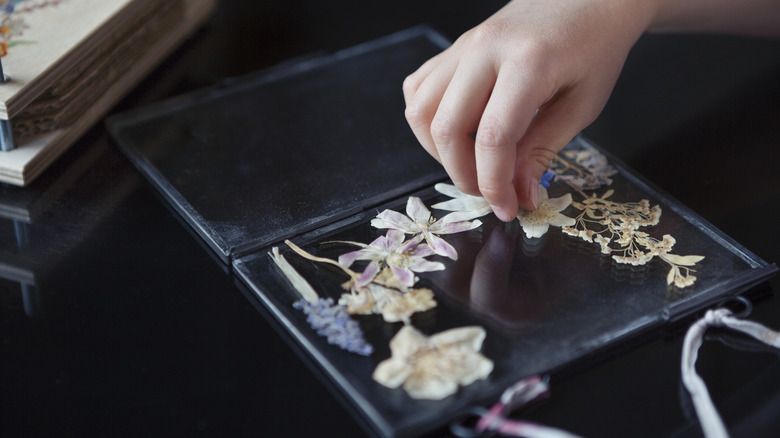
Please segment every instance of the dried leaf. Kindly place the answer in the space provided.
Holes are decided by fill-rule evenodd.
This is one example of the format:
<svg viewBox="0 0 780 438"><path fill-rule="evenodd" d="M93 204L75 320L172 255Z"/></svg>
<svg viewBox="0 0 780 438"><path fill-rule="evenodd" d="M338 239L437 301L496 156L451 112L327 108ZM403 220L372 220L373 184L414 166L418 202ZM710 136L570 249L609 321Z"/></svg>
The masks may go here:
<svg viewBox="0 0 780 438"><path fill-rule="evenodd" d="M705 258L704 256L693 255L683 256L672 254L662 254L662 258L667 261L676 265L685 266L692 266Z"/></svg>
<svg viewBox="0 0 780 438"><path fill-rule="evenodd" d="M677 276L678 268L674 265L670 270L667 276L667 285L671 285L674 281L676 274Z"/></svg>
<svg viewBox="0 0 780 438"><path fill-rule="evenodd" d="M277 247L273 247L272 251L269 255L280 269L284 275L292 285L306 301L312 303L318 300L319 296L311 286L289 263L279 251Z"/></svg>

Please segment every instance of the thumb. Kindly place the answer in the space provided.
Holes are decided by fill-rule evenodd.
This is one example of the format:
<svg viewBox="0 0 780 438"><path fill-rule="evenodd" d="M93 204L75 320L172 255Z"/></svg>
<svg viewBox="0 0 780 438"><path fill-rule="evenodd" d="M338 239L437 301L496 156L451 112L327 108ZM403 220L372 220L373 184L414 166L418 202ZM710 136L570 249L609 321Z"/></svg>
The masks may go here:
<svg viewBox="0 0 780 438"><path fill-rule="evenodd" d="M583 129L594 120L599 111L583 107L572 93L564 93L554 100L544 105L539 111L521 140L517 145L517 156L515 165L514 184L520 208L527 210L535 210L538 206L538 185L544 173L557 153L564 147Z"/></svg>

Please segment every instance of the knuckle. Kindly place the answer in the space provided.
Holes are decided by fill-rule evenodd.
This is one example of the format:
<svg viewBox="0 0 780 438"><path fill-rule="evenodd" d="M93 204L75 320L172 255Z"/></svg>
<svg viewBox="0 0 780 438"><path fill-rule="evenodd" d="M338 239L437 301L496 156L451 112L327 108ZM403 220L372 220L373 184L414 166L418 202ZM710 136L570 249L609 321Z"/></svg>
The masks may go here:
<svg viewBox="0 0 780 438"><path fill-rule="evenodd" d="M488 120L483 122L478 131L475 143L475 147L478 152L490 153L494 153L503 149L507 146L512 143L506 130L501 127L497 121L493 120Z"/></svg>
<svg viewBox="0 0 780 438"><path fill-rule="evenodd" d="M505 32L505 25L500 21L493 20L484 22L470 31L468 37L471 43L478 46L491 45Z"/></svg>
<svg viewBox="0 0 780 438"><path fill-rule="evenodd" d="M405 96L410 96L414 94L418 88L420 84L420 82L417 78L415 74L411 74L405 78L402 85L402 89Z"/></svg>
<svg viewBox="0 0 780 438"><path fill-rule="evenodd" d="M404 114L406 119L410 126L415 127L424 125L426 120L426 111L425 106L420 103L421 102L413 101L408 103L405 109Z"/></svg>
<svg viewBox="0 0 780 438"><path fill-rule="evenodd" d="M437 113L434 117L431 126L431 136L434 142L438 145L447 145L451 143L455 135L455 129L450 117L441 113Z"/></svg>

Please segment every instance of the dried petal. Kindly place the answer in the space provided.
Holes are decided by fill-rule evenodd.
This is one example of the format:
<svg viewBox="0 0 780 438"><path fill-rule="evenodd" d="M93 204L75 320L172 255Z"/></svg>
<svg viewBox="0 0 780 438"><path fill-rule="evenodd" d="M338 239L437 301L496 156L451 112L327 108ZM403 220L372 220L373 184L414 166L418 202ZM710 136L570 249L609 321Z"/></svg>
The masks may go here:
<svg viewBox="0 0 780 438"><path fill-rule="evenodd" d="M468 195L461 192L453 185L441 183L435 184L435 189L443 194L455 198L450 200L435 204L432 207L437 209L463 213L464 215L461 220L468 220L483 216L492 213L492 207L483 197Z"/></svg>
<svg viewBox="0 0 780 438"><path fill-rule="evenodd" d="M443 239L434 234L428 233L426 235L426 239L429 245L434 252L442 256L447 257L453 260L457 260L458 257L457 252L453 246L448 243Z"/></svg>
<svg viewBox="0 0 780 438"><path fill-rule="evenodd" d="M390 388L396 388L406 381L412 370L412 368L402 360L392 359L388 359L378 364L377 368L373 372L372 378L379 383Z"/></svg>
<svg viewBox="0 0 780 438"><path fill-rule="evenodd" d="M565 195L557 198L551 198L546 201L549 210L552 211L559 212L564 210L570 205L572 201L572 197L570 193L566 193Z"/></svg>
<svg viewBox="0 0 780 438"><path fill-rule="evenodd" d="M679 271L679 270L676 266L672 266L667 276L667 285L671 285L674 281L675 278Z"/></svg>
<svg viewBox="0 0 780 438"><path fill-rule="evenodd" d="M378 214L378 216L371 221L372 226L379 228L389 228L399 230L408 233L414 233L418 232L419 228L409 217L393 210L388 209Z"/></svg>
<svg viewBox="0 0 780 438"><path fill-rule="evenodd" d="M372 282L374 278L380 271L380 266L378 261L374 260L367 266L361 275L357 282L357 287L362 287Z"/></svg>
<svg viewBox="0 0 780 438"><path fill-rule="evenodd" d="M408 216L418 225L423 224L428 224L431 217L431 213L426 207L420 198L416 197L409 197L407 203L406 211Z"/></svg>

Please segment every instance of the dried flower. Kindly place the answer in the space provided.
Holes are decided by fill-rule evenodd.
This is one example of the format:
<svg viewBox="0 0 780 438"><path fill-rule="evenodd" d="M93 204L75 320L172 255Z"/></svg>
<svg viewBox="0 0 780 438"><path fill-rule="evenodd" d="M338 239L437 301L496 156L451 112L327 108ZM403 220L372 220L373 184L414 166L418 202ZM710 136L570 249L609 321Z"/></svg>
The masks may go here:
<svg viewBox="0 0 780 438"><path fill-rule="evenodd" d="M578 150L574 150L564 149L560 154L556 155L551 164L551 172L555 173L556 179L563 181L580 190L592 190L597 189L603 186L612 184L612 180L610 177L617 173L617 170L609 164L607 158L600 152L590 147L586 147Z"/></svg>
<svg viewBox="0 0 780 438"><path fill-rule="evenodd" d="M478 220L470 221L464 213L455 212L447 215L438 220L432 217L430 212L418 197L409 197L406 208L407 216L392 210L385 210L370 222L373 227L395 229L411 235L422 235L427 244L435 253L457 261L457 253L454 247L438 236L442 234L451 234L470 230L479 227L482 223Z"/></svg>
<svg viewBox="0 0 780 438"><path fill-rule="evenodd" d="M314 330L321 336L326 337L329 343L351 352L366 356L370 355L373 351L373 347L365 341L363 333L358 323L351 319L344 306L335 306L331 298L323 299L318 296L316 292L309 284L287 261L280 253L277 247L273 247L269 254L284 275L303 298L293 303L293 307L303 311L307 316L307 321Z"/></svg>
<svg viewBox="0 0 780 438"><path fill-rule="evenodd" d="M286 244L294 251L308 260L334 265L346 273L350 279L341 286L350 292L341 295L339 304L345 306L347 312L351 314L382 314L384 319L389 322L408 321L412 314L430 309L436 306L432 291L428 289L409 289L398 283L397 279L392 273L388 275L389 269L384 269L375 277L373 281L365 285L359 285L361 275L331 259L311 255L287 239ZM402 304L392 305L395 301L400 299L404 300ZM414 294L414 298L404 298L406 294Z"/></svg>
<svg viewBox="0 0 780 438"><path fill-rule="evenodd" d="M491 205L482 197L465 194L458 189L454 185L442 183L439 183L434 186L435 190L454 199L434 204L432 208L449 211L463 213L462 220L468 220L484 216L493 212Z"/></svg>
<svg viewBox="0 0 780 438"><path fill-rule="evenodd" d="M484 379L493 371L493 362L479 353L486 334L483 328L474 326L452 329L427 337L411 326L405 324L390 342L392 356L379 364L373 374L374 380L387 387L396 388L402 385L411 398L439 400L455 393L460 385L468 385L479 379Z"/></svg>
<svg viewBox="0 0 780 438"><path fill-rule="evenodd" d="M681 256L667 253L659 254L660 258L671 266L671 268L667 276L667 285L673 284L677 287L682 288L691 285L695 282L696 277L690 273L695 272L692 268L695 264L703 260L706 257L695 255Z"/></svg>
<svg viewBox="0 0 780 438"><path fill-rule="evenodd" d="M660 241L639 228L656 225L660 220L661 208L657 205L651 207L649 201L645 199L638 202L619 203L608 199L615 191L609 189L601 196L588 196L575 207L583 211L575 219L577 224L573 227L564 227L563 233L581 238L586 241L600 244L602 254L611 255L615 262L637 266L646 264L658 256L672 267L667 276L667 284L673 284L680 288L689 286L695 282L696 277L690 274L695 271L690 267L705 257L701 256L679 256L669 253L677 241L670 235L664 235Z"/></svg>
<svg viewBox="0 0 780 438"><path fill-rule="evenodd" d="M602 254L608 255L612 252L612 248L609 247L610 241L610 239L606 238L600 234L596 234L594 238L594 241L600 245Z"/></svg>
<svg viewBox="0 0 780 438"><path fill-rule="evenodd" d="M432 262L424 258L434 254L433 250L427 245L420 245L421 235L405 242L405 236L403 232L393 229L389 229L385 236L380 236L368 245L355 242L347 242L364 248L344 254L339 257L339 263L346 267L350 267L355 260L370 260L369 264L364 270L358 282L358 286L364 286L371 282L382 269L388 268L401 284L406 287L412 287L416 281L415 272L426 272L444 270L446 266L439 262Z"/></svg>
<svg viewBox="0 0 780 438"><path fill-rule="evenodd" d="M564 215L560 213L570 205L572 201L571 194L568 193L561 197L549 199L547 191L543 186L539 185L538 191L540 204L537 209L533 211L520 210L517 217L527 237L531 238L543 236L548 230L550 225L561 227L568 226L572 226L576 224L575 219Z"/></svg>
<svg viewBox="0 0 780 438"><path fill-rule="evenodd" d="M327 338L328 343L338 346L343 349L366 357L372 354L373 348L365 339L362 331L358 323L350 317L344 306L334 304L333 299L329 298L323 299L321 298L313 302L302 300L297 301L292 305L297 309L302 310L307 316L307 321L317 334Z"/></svg>
<svg viewBox="0 0 780 438"><path fill-rule="evenodd" d="M349 314L381 314L385 322L403 322L408 324L412 315L416 313L428 310L436 306L433 293L429 288L419 288L404 292L375 283L372 283L363 287L351 289L349 293L344 293L339 300L339 304L344 306Z"/></svg>
<svg viewBox="0 0 780 438"><path fill-rule="evenodd" d="M554 177L555 177L555 173L548 171L543 174L539 184L546 188L549 188Z"/></svg>

